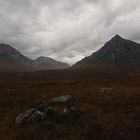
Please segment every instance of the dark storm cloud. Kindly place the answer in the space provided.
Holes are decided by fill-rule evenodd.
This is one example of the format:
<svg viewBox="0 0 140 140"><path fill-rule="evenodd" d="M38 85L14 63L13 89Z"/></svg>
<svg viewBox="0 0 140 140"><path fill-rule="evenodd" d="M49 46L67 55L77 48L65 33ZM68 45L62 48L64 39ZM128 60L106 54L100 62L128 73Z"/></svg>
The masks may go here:
<svg viewBox="0 0 140 140"><path fill-rule="evenodd" d="M85 56L89 55L101 47L108 40L115 34L119 34L126 38L128 38L138 42L140 42L140 8L138 0L78 0L14 0L0 0L0 42L8 43L24 53L26 55L30 57L35 58L41 55L49 56L62 61L70 63L73 63L79 60Z"/></svg>

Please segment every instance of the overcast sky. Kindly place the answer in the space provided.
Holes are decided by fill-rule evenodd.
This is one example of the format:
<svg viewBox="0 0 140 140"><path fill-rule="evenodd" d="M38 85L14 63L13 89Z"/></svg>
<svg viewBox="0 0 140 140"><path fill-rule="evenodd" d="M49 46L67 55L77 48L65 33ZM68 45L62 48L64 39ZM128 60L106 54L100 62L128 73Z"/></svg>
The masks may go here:
<svg viewBox="0 0 140 140"><path fill-rule="evenodd" d="M111 38L116 34L119 34L123 37L140 43L140 0L0 0L0 42L7 43L11 45L19 50L25 55L32 58L36 58L39 56L46 56L54 58L58 60L72 64L86 56L91 54L98 49L103 46L103 44Z"/></svg>

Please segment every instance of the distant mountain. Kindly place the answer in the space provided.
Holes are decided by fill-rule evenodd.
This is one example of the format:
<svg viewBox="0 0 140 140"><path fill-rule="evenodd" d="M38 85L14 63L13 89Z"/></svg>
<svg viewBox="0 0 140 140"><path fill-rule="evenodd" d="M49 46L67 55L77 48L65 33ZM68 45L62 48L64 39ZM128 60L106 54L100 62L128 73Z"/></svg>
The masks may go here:
<svg viewBox="0 0 140 140"><path fill-rule="evenodd" d="M70 66L68 64L60 62L48 57L40 57L38 58L34 61L36 65L37 64L40 68L45 69L62 69L67 68Z"/></svg>
<svg viewBox="0 0 140 140"><path fill-rule="evenodd" d="M19 72L26 71L31 71L38 70L38 69L32 62L32 60L26 57L18 51L9 45L2 43L0 45L0 71L5 72L16 72L21 71Z"/></svg>
<svg viewBox="0 0 140 140"><path fill-rule="evenodd" d="M17 50L9 45L2 43L0 45L0 72L18 72L33 71L49 69L56 69L65 68L69 66L67 64L56 61L50 58L41 57L35 60L33 60L25 56Z"/></svg>
<svg viewBox="0 0 140 140"><path fill-rule="evenodd" d="M109 68L113 69L124 70L128 69L129 70L133 70L140 69L140 44L134 42L129 40L124 39L120 36L119 35L115 35L111 40L106 43L105 44L103 47L96 52L94 52L91 56L87 57L86 57L80 61L76 63L73 67L80 67L78 68L86 67L90 67L97 68L98 66L98 69L102 67L103 68Z"/></svg>
<svg viewBox="0 0 140 140"><path fill-rule="evenodd" d="M14 63L18 62L27 63L32 63L32 60L26 57L18 51L9 45L2 43L0 45L0 61L14 62Z"/></svg>

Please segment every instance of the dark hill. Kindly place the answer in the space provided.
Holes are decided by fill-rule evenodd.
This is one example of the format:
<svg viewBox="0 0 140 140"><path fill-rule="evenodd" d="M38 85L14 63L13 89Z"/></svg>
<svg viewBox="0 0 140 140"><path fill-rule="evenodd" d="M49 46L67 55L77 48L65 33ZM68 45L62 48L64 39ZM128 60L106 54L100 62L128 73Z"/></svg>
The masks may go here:
<svg viewBox="0 0 140 140"><path fill-rule="evenodd" d="M133 70L140 69L140 44L134 42L129 40L124 39L118 35L115 35L111 40L106 43L105 44L103 47L96 52L91 55L92 56L86 57L80 61L76 63L73 67L77 67L92 66L96 68L97 66L98 68L101 66L106 67L110 67L114 69L115 68L126 70L126 69Z"/></svg>

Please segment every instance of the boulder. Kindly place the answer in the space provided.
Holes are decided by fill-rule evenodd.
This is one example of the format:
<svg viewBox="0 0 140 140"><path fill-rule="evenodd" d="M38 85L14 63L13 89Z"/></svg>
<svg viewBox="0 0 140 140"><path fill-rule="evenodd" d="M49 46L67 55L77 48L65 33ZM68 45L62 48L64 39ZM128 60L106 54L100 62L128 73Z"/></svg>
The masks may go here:
<svg viewBox="0 0 140 140"><path fill-rule="evenodd" d="M15 125L30 124L39 122L45 119L45 114L42 112L36 109L33 108L17 116L15 120Z"/></svg>
<svg viewBox="0 0 140 140"><path fill-rule="evenodd" d="M61 96L53 98L51 101L54 103L66 103L72 101L74 98L70 95L64 95L66 96Z"/></svg>
<svg viewBox="0 0 140 140"><path fill-rule="evenodd" d="M39 109L33 108L17 116L15 120L15 124L16 126L23 125L34 124L38 123L42 121L47 121L51 122L49 121L57 122L61 121L62 118L56 110L57 109L50 107L46 107L48 108L43 108Z"/></svg>

